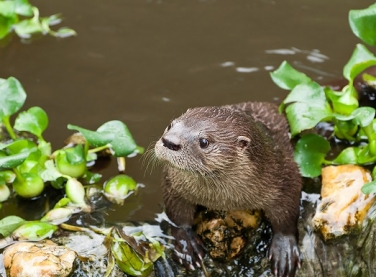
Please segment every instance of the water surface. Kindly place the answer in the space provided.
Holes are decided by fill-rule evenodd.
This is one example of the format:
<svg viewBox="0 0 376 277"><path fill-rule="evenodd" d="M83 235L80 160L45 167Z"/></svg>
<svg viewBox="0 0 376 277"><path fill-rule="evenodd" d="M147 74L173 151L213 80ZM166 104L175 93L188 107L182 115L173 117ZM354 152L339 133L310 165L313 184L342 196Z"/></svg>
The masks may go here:
<svg viewBox="0 0 376 277"><path fill-rule="evenodd" d="M59 39L44 37L29 44L22 44L17 37L5 48L0 49L0 75L3 79L13 75L21 81L28 95L26 107L38 105L46 110L50 118L50 125L45 137L57 149L71 132L65 128L69 122L90 129L95 129L108 120L116 119L124 121L129 127L139 145L147 146L158 138L171 120L192 106L219 105L247 101L270 101L278 103L287 94L273 85L268 72L275 69L284 59L316 80L325 82L339 77L358 40L351 32L347 20L349 9L368 7L374 1L336 0L296 0L278 1L254 0L162 1L128 0L95 1L91 0L59 0L51 1L34 0L33 4L39 7L42 17L60 12L65 16L62 26L69 26L77 31L78 37ZM127 173L146 186L136 197L130 197L128 205L108 212L108 219L112 221L141 220L153 219L156 213L162 211L162 200L159 186L160 180L160 169L148 173L138 157L128 161ZM16 205L8 203L0 212L0 218L8 214L16 214L29 218L33 216L21 209L15 210ZM114 162L105 173L107 177L116 173Z"/></svg>

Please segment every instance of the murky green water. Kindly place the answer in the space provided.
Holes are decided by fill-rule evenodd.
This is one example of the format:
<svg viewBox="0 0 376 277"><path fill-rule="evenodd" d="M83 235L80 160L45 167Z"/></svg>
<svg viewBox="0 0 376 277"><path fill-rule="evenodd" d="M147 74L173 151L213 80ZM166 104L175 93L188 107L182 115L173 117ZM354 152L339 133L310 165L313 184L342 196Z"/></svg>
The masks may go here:
<svg viewBox="0 0 376 277"><path fill-rule="evenodd" d="M272 83L268 72L276 68L285 59L315 79L324 82L338 78L353 49L358 41L348 28L347 17L349 9L366 7L375 1L337 0L327 1L309 0L269 1L265 0L171 1L121 0L101 1L85 0L75 1L71 0L31 1L40 8L41 16L61 12L65 17L63 25L76 29L78 37L63 39L45 37L28 44L22 44L17 37L5 48L0 49L0 77L14 76L21 81L28 94L26 107L37 105L43 107L50 116L50 126L45 136L57 149L71 132L65 128L68 123L76 124L94 130L107 120L118 119L124 121L129 127L138 143L146 147L158 138L171 119L179 115L189 107L207 105L219 105L252 100L258 100L279 102L286 94ZM128 161L127 173L146 186L138 195L130 198L127 205L108 212L108 220L114 221L139 220L149 220L162 210L162 200L159 187L160 170L145 173L145 168L138 157ZM0 211L0 218L11 213L30 218L34 216L21 208L16 211L17 203L7 203ZM116 173L114 161L104 176L109 176Z"/></svg>

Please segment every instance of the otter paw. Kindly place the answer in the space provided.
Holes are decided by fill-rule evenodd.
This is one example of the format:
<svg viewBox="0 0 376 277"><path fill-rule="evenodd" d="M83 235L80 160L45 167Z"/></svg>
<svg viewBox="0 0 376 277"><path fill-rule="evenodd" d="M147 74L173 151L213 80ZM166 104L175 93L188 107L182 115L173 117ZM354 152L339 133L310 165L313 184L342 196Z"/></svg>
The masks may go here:
<svg viewBox="0 0 376 277"><path fill-rule="evenodd" d="M271 268L272 272L275 276L282 277L291 277L295 276L296 268L301 266L301 258L299 248L296 239L294 235L285 235L280 233L276 233L273 237L269 252L269 260L271 260Z"/></svg>
<svg viewBox="0 0 376 277"><path fill-rule="evenodd" d="M202 267L200 263L205 253L205 248L200 238L197 237L197 236L190 227L180 227L182 228L172 227L172 234L175 238L175 242L174 259L178 262L183 265L189 270L194 270L197 268Z"/></svg>

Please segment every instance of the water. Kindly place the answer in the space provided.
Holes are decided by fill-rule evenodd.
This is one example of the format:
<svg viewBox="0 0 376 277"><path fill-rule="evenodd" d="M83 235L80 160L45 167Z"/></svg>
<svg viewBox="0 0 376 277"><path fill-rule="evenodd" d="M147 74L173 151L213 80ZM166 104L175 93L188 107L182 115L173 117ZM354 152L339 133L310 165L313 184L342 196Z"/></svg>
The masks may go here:
<svg viewBox="0 0 376 277"><path fill-rule="evenodd" d="M64 17L63 26L69 26L77 31L78 37L59 39L44 37L29 44L22 44L17 37L5 48L0 49L0 78L14 76L21 81L28 95L25 108L37 105L43 107L50 117L50 125L45 137L52 142L55 149L62 146L63 140L73 132L66 129L68 122L90 129L95 129L105 122L114 119L122 120L128 125L138 144L146 147L152 142L157 140L171 120L192 106L219 105L251 100L280 102L287 93L274 86L268 74L286 59L294 66L320 82L326 82L339 77L358 40L351 32L347 20L349 9L365 8L374 1L336 0L329 1L307 0L270 1L264 0L171 1L121 0L104 1L82 0L57 0L53 2L37 0L31 2L40 8L42 17L61 12ZM132 196L124 206L108 212L108 221L144 220L154 219L156 213L162 211L162 199L160 191L160 170L146 171L139 158L128 159L127 173L146 186L137 196ZM6 204L0 211L0 218L9 214L16 214L29 218L33 216L23 210L17 209L17 204ZM114 160L104 175L109 176L117 173Z"/></svg>

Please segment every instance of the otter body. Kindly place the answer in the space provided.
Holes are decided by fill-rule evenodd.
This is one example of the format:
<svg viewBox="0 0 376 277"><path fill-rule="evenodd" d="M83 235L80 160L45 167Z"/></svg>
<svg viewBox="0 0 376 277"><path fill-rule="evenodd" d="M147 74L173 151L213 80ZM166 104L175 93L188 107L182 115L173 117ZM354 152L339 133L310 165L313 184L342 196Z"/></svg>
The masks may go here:
<svg viewBox="0 0 376 277"><path fill-rule="evenodd" d="M204 253L202 245L193 233L191 228L198 205L217 210L242 210L259 209L263 210L271 223L273 231L273 238L269 253L273 273L279 276L294 276L296 269L300 264L300 257L297 240L297 225L301 187L301 179L298 168L293 159L293 152L288 133L289 129L286 119L278 113L278 107L270 103L249 102L240 104L217 107L206 107L190 109L180 117L172 121L155 147L156 157L165 163L162 184L167 216L177 225L171 230L176 239L175 246L178 259L192 269L197 266Z"/></svg>

